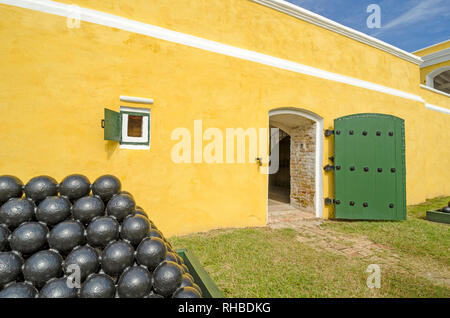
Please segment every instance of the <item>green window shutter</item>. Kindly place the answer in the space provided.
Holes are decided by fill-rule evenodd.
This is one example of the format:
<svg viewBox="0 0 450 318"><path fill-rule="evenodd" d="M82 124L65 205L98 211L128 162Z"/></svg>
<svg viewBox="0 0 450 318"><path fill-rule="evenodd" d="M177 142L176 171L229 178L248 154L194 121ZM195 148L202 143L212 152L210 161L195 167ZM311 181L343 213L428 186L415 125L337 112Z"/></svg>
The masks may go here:
<svg viewBox="0 0 450 318"><path fill-rule="evenodd" d="M104 113L104 121L103 125L104 129L104 139L106 140L121 141L121 132L122 128L121 121L121 117L120 113L105 108Z"/></svg>

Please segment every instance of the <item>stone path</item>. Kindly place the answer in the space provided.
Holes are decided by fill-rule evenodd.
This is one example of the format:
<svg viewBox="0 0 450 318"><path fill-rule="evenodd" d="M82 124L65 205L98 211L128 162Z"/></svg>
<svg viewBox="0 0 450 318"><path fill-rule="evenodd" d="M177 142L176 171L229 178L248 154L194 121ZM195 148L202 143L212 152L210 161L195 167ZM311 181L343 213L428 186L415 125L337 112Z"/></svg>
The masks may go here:
<svg viewBox="0 0 450 318"><path fill-rule="evenodd" d="M432 270L431 266L425 271L419 260L405 259L401 262L402 257L387 247L360 236L347 234L331 230L321 226L324 221L315 217L313 213L299 210L285 203L273 200L269 200L269 219L268 226L272 229L291 228L297 231L297 240L314 248L328 251L334 253L340 254L350 258L360 258L365 260L370 264L378 264L388 268L395 267L396 271L405 272L409 272L412 270L418 275L431 280L441 285L450 286L450 274L448 270ZM410 269L403 268L403 263L409 263Z"/></svg>
<svg viewBox="0 0 450 318"><path fill-rule="evenodd" d="M367 239L358 237L354 237L338 232L321 227L323 220L316 218L313 213L299 210L287 204L273 200L269 200L269 221L268 226L271 228L290 228L294 229L298 232L297 239L298 241L312 246L317 248L324 249L328 251L353 257L370 258L374 260L379 260L375 252L383 252L389 249L381 244L377 244ZM398 261L398 255L392 254L389 261L394 262Z"/></svg>

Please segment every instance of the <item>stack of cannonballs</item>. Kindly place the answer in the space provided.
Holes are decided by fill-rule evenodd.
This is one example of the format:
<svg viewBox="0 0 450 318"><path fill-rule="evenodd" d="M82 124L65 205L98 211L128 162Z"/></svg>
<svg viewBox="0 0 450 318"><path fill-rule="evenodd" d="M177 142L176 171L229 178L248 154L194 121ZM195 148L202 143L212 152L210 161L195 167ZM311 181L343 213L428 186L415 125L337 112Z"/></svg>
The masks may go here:
<svg viewBox="0 0 450 318"><path fill-rule="evenodd" d="M196 298L201 297L201 291L180 256L174 252L171 245L148 217L142 208L136 206L132 194L121 190L121 183L115 176L107 175L98 178L93 184L84 175L72 175L67 177L59 184L52 177L42 176L31 179L25 186L17 177L0 175L0 298L14 297L19 298L72 298L76 297L89 298Z"/></svg>
<svg viewBox="0 0 450 318"><path fill-rule="evenodd" d="M450 213L450 202L448 202L448 206L446 206L439 210L440 211L446 213Z"/></svg>

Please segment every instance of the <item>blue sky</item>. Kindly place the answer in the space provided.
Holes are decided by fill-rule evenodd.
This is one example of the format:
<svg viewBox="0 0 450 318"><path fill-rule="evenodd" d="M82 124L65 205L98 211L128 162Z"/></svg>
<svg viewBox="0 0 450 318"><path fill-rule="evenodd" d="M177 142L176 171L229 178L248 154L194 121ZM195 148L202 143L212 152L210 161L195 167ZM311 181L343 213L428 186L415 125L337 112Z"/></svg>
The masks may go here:
<svg viewBox="0 0 450 318"><path fill-rule="evenodd" d="M407 51L411 52L430 45L446 40L450 38L450 0L287 0L287 1L326 17L337 22L379 39ZM380 6L381 10L381 28L377 29L369 29L366 22L370 14L366 12L367 8L370 4L376 4Z"/></svg>

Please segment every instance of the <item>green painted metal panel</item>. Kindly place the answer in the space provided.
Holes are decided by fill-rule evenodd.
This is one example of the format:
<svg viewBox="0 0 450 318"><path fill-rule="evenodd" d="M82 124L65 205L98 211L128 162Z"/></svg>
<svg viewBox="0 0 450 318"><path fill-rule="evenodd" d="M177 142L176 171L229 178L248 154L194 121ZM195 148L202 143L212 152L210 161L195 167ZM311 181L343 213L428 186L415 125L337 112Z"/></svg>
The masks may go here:
<svg viewBox="0 0 450 318"><path fill-rule="evenodd" d="M404 119L384 114L356 114L335 119L335 218L340 219L381 220L406 220L406 188L404 126Z"/></svg>
<svg viewBox="0 0 450 318"><path fill-rule="evenodd" d="M190 251L186 249L181 249L176 251L181 257L188 268L195 281L201 289L204 298L224 298L223 294L202 266L196 256Z"/></svg>
<svg viewBox="0 0 450 318"><path fill-rule="evenodd" d="M430 210L432 211L427 211L426 215L426 219L430 221L442 223L450 224L450 213L445 213L438 210Z"/></svg>
<svg viewBox="0 0 450 318"><path fill-rule="evenodd" d="M121 118L120 113L105 108L104 111L104 121L103 125L104 129L104 139L106 140L121 141Z"/></svg>

